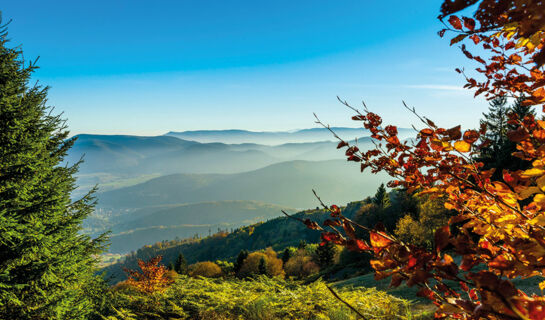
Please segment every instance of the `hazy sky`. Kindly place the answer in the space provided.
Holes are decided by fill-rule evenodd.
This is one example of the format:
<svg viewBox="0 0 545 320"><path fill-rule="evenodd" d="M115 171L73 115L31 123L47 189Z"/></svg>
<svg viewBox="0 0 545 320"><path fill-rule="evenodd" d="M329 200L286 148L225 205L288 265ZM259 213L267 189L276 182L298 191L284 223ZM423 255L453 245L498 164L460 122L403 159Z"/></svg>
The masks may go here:
<svg viewBox="0 0 545 320"><path fill-rule="evenodd" d="M73 134L92 133L154 135L174 131L235 128L262 131L272 131L314 127L313 111L333 126L355 126L350 120L351 112L336 101L337 94L358 106L363 99L370 109L383 115L388 122L401 126L419 125L416 119L402 107L402 100L444 127L460 123L465 127L474 127L488 104L482 99L475 100L472 93L461 88L464 82L461 76L454 72L455 67L474 67L456 47L450 47L448 39L440 39L436 33L442 26L437 18L440 1L389 1L367 0L343 1L249 1L226 0L160 1L37 1L11 0L0 3L4 22L10 19L9 34L13 46L21 44L27 60L39 57L40 69L35 76L40 82L51 86L49 103L64 113Z"/></svg>

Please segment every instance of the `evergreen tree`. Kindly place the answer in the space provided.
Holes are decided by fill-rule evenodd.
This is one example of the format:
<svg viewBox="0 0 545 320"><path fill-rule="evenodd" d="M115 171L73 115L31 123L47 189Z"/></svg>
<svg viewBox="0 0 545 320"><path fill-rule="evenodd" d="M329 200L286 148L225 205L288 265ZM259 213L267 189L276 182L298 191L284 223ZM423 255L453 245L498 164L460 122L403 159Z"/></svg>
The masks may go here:
<svg viewBox="0 0 545 320"><path fill-rule="evenodd" d="M266 275L267 273L266 262L264 257L261 257L260 261L259 262L258 269L258 273L262 275Z"/></svg>
<svg viewBox="0 0 545 320"><path fill-rule="evenodd" d="M174 265L174 270L179 274L187 274L188 272L188 266L185 258L183 254L181 252L178 256Z"/></svg>
<svg viewBox="0 0 545 320"><path fill-rule="evenodd" d="M289 248L285 248L285 250L284 250L281 258L283 262L284 266L287 262L291 257L291 252Z"/></svg>
<svg viewBox="0 0 545 320"><path fill-rule="evenodd" d="M508 107L506 97L497 97L490 102L489 113L483 113L484 119L480 121L487 126L487 132L483 140L488 142L488 145L480 149L480 153L477 160L484 163L485 169L492 168L496 168L491 180L502 180L503 169L514 170L524 169L528 167L529 163L511 155L516 151L516 144L508 139L507 134L508 131L517 129L518 125L514 124L508 124L509 116L510 112L516 114L519 119L524 119L524 117L531 114L535 115L534 110L522 104L525 98L521 97L514 102L512 106Z"/></svg>
<svg viewBox="0 0 545 320"><path fill-rule="evenodd" d="M372 200L379 208L387 208L390 204L390 199L387 191L384 185L385 184L381 184L377 190L375 195Z"/></svg>
<svg viewBox="0 0 545 320"><path fill-rule="evenodd" d="M247 250L241 250L238 255L237 258L237 259L234 265L234 270L235 274L238 274L243 265L246 258L248 257L249 253Z"/></svg>
<svg viewBox="0 0 545 320"><path fill-rule="evenodd" d="M81 233L81 222L93 211L94 205L93 191L77 201L71 201L70 194L76 188L74 175L77 171L78 164L68 166L62 162L75 139L69 139L65 123L60 117L52 114L52 109L46 105L48 88L30 84L32 73L37 67L33 63L26 65L19 47L9 48L5 25L0 32L0 278L0 317L4 319L85 319L93 309L93 303L88 292L95 290L98 279L94 275L97 256L102 250L104 238L93 239Z"/></svg>
<svg viewBox="0 0 545 320"><path fill-rule="evenodd" d="M336 252L336 249L335 245L331 242L327 242L323 245L320 245L316 250L316 261L321 268L324 268L332 265L333 264Z"/></svg>
<svg viewBox="0 0 545 320"><path fill-rule="evenodd" d="M522 120L528 115L536 116L535 110L534 110L532 106L527 106L523 105L523 101L527 98L523 95L522 95L517 99L516 99L512 106L510 108L510 112L512 112L517 115L518 119ZM509 129L512 130L516 129L519 125L509 124L508 125Z"/></svg>

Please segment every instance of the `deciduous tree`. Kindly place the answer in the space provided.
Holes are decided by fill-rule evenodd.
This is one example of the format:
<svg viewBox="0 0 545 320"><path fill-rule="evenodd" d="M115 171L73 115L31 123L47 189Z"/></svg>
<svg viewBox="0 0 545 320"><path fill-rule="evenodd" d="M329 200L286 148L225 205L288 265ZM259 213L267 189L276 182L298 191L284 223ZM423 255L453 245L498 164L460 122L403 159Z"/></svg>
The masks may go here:
<svg viewBox="0 0 545 320"><path fill-rule="evenodd" d="M407 107L423 124L417 135L415 143L400 140L395 126L382 124L382 118L365 107L362 112L344 101L340 101L355 112L353 119L362 123L376 143L377 147L364 152L340 138L338 148L345 148L347 159L359 163L362 171L368 169L376 173L384 171L394 179L387 185L392 188L402 186L410 192L417 192L435 197L445 197L445 209L457 211L448 224L435 231L433 251L406 242L387 232L380 224L371 228L358 224L344 216L339 207L323 205L332 217L321 225L309 220L302 221L308 228L322 230L322 240L343 245L353 250L370 252L375 257L371 262L376 279L391 277L391 285L395 287L405 282L409 286L419 286L419 295L431 299L438 307L436 318L452 317L466 319L545 319L545 296L526 293L516 287L512 280L518 277L535 279L536 283L543 280L545 266L545 121L539 120L531 113L521 119L514 113L510 114L508 123L516 127L506 133L509 140L517 144L513 155L532 164L528 169L502 170L502 182L491 179L495 168L485 169L483 163L474 160L483 146L478 141L486 132L486 128L462 130L460 126L442 128L429 119L419 115L414 108ZM441 37L448 31L457 33L450 44L460 43L467 38L475 45L481 46L485 55L474 55L464 43L460 46L464 55L479 65L476 71L485 79L477 80L469 76L461 69L456 70L467 78L466 88L475 89L475 96L482 94L489 99L509 95L515 98L526 96L523 105L541 106L545 112L545 2L514 0L447 0L442 4L440 18L448 28L440 31ZM473 18L455 15L473 5L477 6ZM369 239L356 237L355 228L367 229ZM456 290L452 285L453 281L458 283L462 291ZM538 287L545 290L545 282L541 282Z"/></svg>

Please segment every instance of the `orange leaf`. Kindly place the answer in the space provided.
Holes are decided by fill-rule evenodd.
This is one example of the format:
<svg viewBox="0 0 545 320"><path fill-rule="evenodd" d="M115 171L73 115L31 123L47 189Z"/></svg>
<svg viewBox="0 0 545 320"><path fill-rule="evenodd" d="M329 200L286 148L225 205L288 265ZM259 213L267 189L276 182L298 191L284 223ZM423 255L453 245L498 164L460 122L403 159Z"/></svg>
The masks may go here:
<svg viewBox="0 0 545 320"><path fill-rule="evenodd" d="M459 140L461 141L457 141L454 143L454 147L457 151L462 152L469 152L471 148L471 144L463 140Z"/></svg>
<svg viewBox="0 0 545 320"><path fill-rule="evenodd" d="M470 144L473 144L479 137L479 133L474 130L468 130L464 132L463 139L466 142Z"/></svg>

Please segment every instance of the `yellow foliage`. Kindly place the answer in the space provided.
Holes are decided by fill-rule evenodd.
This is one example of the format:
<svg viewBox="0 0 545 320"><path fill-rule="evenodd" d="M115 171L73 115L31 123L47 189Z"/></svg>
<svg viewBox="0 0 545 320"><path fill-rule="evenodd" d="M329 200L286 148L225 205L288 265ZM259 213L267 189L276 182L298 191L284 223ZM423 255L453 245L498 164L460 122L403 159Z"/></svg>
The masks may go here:
<svg viewBox="0 0 545 320"><path fill-rule="evenodd" d="M203 262L198 262L189 266L189 275L193 277L202 276L202 277L213 278L221 277L223 274L221 269L216 263L209 261Z"/></svg>
<svg viewBox="0 0 545 320"><path fill-rule="evenodd" d="M275 251L268 247L265 251L261 252L253 252L248 255L243 264L238 274L243 277L251 276L259 274L259 265L262 259L264 260L265 264L266 275L271 277L276 276L282 277L284 275L284 271L282 268L282 260L278 258Z"/></svg>

